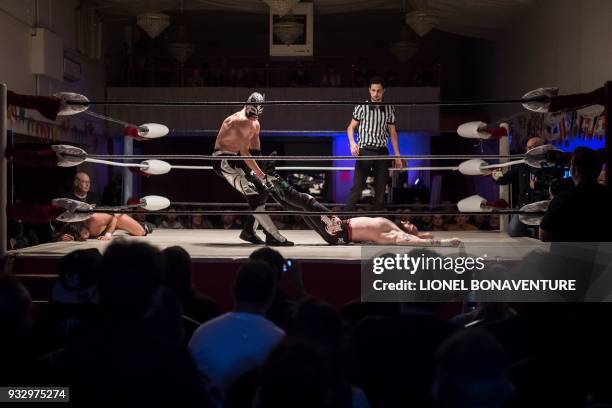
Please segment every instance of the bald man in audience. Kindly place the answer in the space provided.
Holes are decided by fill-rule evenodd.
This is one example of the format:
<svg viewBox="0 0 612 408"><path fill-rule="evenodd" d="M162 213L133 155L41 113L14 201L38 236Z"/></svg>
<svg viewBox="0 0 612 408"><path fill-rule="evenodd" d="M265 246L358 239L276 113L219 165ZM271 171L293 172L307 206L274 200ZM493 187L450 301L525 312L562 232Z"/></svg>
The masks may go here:
<svg viewBox="0 0 612 408"><path fill-rule="evenodd" d="M91 182L90 178L88 174L84 172L77 172L74 179L72 191L65 194L64 193L64 197L88 203L89 204L100 205L100 201L99 197L95 192L91 191Z"/></svg>

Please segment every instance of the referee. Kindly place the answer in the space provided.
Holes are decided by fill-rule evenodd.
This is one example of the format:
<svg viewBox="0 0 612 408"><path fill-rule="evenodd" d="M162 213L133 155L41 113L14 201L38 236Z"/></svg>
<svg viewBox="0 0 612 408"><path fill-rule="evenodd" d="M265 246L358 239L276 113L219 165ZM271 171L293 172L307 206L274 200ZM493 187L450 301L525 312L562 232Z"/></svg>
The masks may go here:
<svg viewBox="0 0 612 408"><path fill-rule="evenodd" d="M347 129L347 132L352 156L389 156L389 151L387 147L390 136L395 156L399 156L398 138L395 123L395 108L390 105L375 105L382 102L385 90L382 78L374 76L370 81L369 90L370 100L374 105L358 105L354 108L351 121ZM389 175L390 160L357 160L355 164L354 181L346 207L346 211L354 211L356 205L361 198L365 183L371 169L374 169L375 185L375 202L373 210L384 210L385 189ZM397 157L393 162L394 167L402 167L402 161ZM358 142L355 141L354 132L358 129Z"/></svg>

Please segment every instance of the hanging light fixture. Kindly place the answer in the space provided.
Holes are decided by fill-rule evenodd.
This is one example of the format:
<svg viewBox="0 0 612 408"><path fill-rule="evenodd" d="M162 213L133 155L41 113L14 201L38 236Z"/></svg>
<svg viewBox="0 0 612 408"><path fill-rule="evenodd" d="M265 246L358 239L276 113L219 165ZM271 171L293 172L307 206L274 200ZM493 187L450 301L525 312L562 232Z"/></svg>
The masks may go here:
<svg viewBox="0 0 612 408"><path fill-rule="evenodd" d="M439 22L438 16L429 5L428 0L408 0L413 9L413 11L405 13L405 18L406 24L408 24L416 34L422 37L429 33ZM404 11L406 6L404 1Z"/></svg>
<svg viewBox="0 0 612 408"><path fill-rule="evenodd" d="M406 23L412 28L415 33L421 37L425 36L427 34L438 24L439 20L436 14L429 10L416 10L406 14Z"/></svg>
<svg viewBox="0 0 612 408"><path fill-rule="evenodd" d="M276 15L283 16L289 13L293 8L301 0L263 0L270 8L271 12Z"/></svg>
<svg viewBox="0 0 612 408"><path fill-rule="evenodd" d="M282 19L274 24L273 29L274 34L281 40L283 44L289 45L294 44L297 39L304 33L304 24L298 21L287 19Z"/></svg>
<svg viewBox="0 0 612 408"><path fill-rule="evenodd" d="M393 54L403 63L405 63L415 54L418 49L418 43L409 40L409 36L408 27L404 24L401 29L400 36L400 40L392 44L390 49Z"/></svg>
<svg viewBox="0 0 612 408"><path fill-rule="evenodd" d="M169 16L165 14L161 13L142 13L137 16L137 25L141 28L148 34L150 38L155 38L169 26L170 20Z"/></svg>
<svg viewBox="0 0 612 408"><path fill-rule="evenodd" d="M179 26L175 41L168 44L168 50L171 55L181 64L183 64L193 55L195 47L193 43L189 42L186 35L185 26Z"/></svg>

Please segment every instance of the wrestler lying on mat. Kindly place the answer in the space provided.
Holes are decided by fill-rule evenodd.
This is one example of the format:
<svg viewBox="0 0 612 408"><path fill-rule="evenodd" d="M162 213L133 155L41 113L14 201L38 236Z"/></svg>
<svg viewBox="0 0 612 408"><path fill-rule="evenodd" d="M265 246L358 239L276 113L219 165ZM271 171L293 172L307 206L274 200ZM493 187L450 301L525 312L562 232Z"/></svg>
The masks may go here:
<svg viewBox="0 0 612 408"><path fill-rule="evenodd" d="M93 237L99 240L110 240L114 231L119 230L125 231L129 234L135 236L144 236L153 231L148 223L141 224L127 214L119 214L93 213L89 218L82 222L66 223L59 231L57 235L57 240L62 241L83 241Z"/></svg>
<svg viewBox="0 0 612 408"><path fill-rule="evenodd" d="M462 241L457 238L436 240L431 233L420 233L416 227L408 222L400 224L403 229L386 218L378 217L358 217L343 219L333 215L325 216L307 216L303 217L308 226L316 232L328 243L332 245L365 242L370 242L378 244L393 244L423 246L459 246ZM309 194L298 192L285 181L276 176L268 176L266 184L266 188L286 211L306 211L331 212L328 208L324 206Z"/></svg>

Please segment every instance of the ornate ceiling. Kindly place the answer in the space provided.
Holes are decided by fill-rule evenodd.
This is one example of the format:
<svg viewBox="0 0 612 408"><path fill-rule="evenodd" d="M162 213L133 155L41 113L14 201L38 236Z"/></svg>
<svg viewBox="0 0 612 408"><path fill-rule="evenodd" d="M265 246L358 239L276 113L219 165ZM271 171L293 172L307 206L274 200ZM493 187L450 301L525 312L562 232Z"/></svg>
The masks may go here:
<svg viewBox="0 0 612 408"><path fill-rule="evenodd" d="M426 8L437 14L439 20L436 29L463 35L492 39L509 27L515 19L529 12L529 6L536 0L313 0L315 14L327 14L361 12L372 10L384 10L401 13L418 9ZM83 8L94 8L103 15L120 16L133 16L145 12L168 12L202 10L224 10L248 13L268 13L268 6L261 0L84 0L82 4Z"/></svg>

